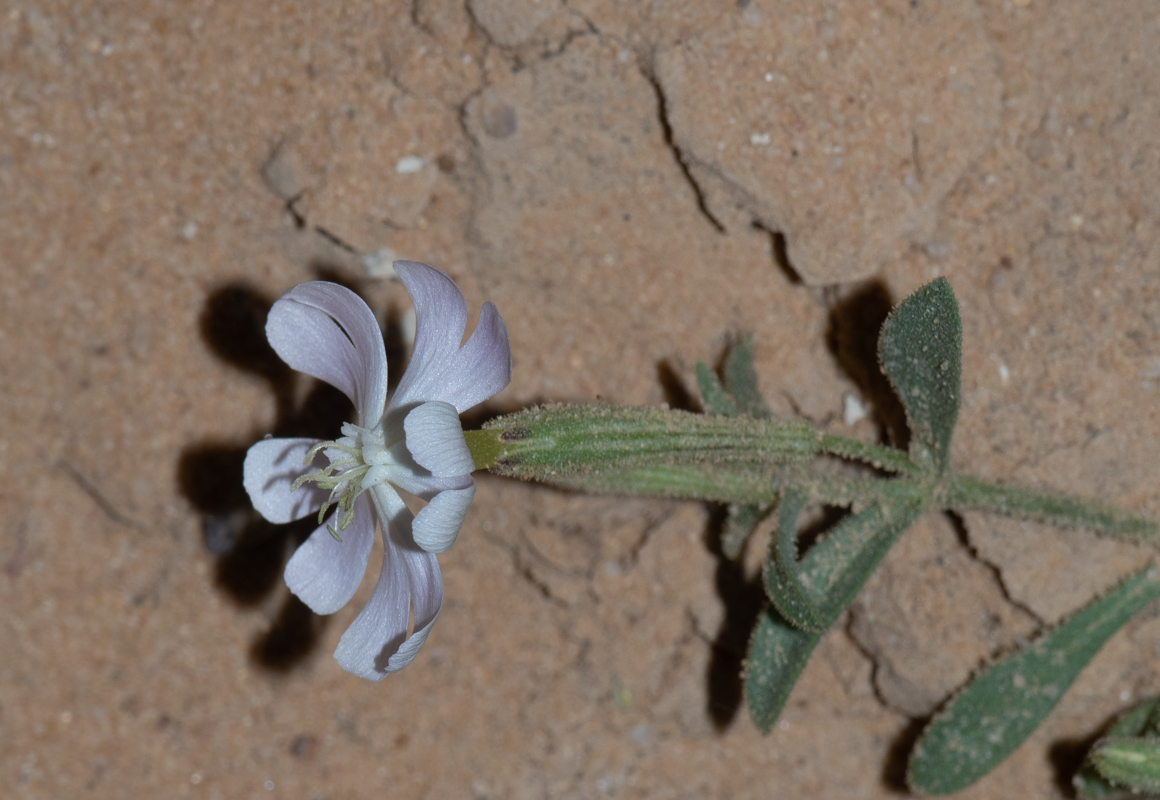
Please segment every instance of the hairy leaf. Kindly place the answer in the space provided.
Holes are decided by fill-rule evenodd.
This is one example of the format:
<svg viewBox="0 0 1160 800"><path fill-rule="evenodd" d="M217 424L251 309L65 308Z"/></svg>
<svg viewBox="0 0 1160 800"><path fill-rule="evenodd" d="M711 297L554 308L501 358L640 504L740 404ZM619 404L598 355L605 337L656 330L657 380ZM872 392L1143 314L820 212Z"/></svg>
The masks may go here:
<svg viewBox="0 0 1160 800"><path fill-rule="evenodd" d="M888 511L875 504L845 519L811 549L800 562L799 578L828 626L847 607L897 536L908 527L922 511L922 504L900 504ZM784 703L822 634L818 631L806 631L795 628L773 609L768 609L759 619L751 639L745 675L747 703L755 725L765 733L770 731Z"/></svg>
<svg viewBox="0 0 1160 800"><path fill-rule="evenodd" d="M777 512L777 526L763 569L763 582L767 595L783 618L798 628L811 631L825 631L829 621L823 619L815 603L799 579L797 556L797 521L807 499L802 492L789 488L781 496Z"/></svg>
<svg viewBox="0 0 1160 800"><path fill-rule="evenodd" d="M719 416L734 417L738 416L738 409L735 403L726 393L715 373L706 365L702 362L696 362L696 375L703 406L706 413Z"/></svg>
<svg viewBox="0 0 1160 800"><path fill-rule="evenodd" d="M910 456L916 463L942 471L947 468L949 448L959 409L961 376L961 324L957 302L949 283L944 277L923 287L907 298L891 313L883 325L879 341L879 355L882 369L894 387L905 409L911 434Z"/></svg>
<svg viewBox="0 0 1160 800"><path fill-rule="evenodd" d="M1135 613L1160 594L1160 585L1154 565L1137 573L1029 645L987 666L938 714L924 732L911 755L907 780L914 790L928 794L948 794L963 789L987 773L1017 748L1051 711L1072 682L1112 634L1122 627Z"/></svg>
<svg viewBox="0 0 1160 800"><path fill-rule="evenodd" d="M728 354L723 368L725 389L733 399L740 414L746 415L756 419L765 419L771 416L770 411L759 391L753 359L753 341L751 337L745 337L734 344Z"/></svg>
<svg viewBox="0 0 1160 800"><path fill-rule="evenodd" d="M796 629L781 618L773 608L767 608L759 617L751 637L745 669L745 694L750 716L757 728L767 734L771 731L796 681L823 633Z"/></svg>

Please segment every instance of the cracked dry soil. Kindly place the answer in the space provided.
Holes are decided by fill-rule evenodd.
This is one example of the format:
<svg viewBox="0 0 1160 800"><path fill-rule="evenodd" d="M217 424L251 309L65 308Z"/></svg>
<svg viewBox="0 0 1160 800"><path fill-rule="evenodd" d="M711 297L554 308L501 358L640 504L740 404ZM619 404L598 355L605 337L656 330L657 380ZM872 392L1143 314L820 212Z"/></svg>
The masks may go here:
<svg viewBox="0 0 1160 800"><path fill-rule="evenodd" d="M11 797L363 797L880 798L899 794L900 763L919 724L981 661L1066 614L1148 556L1135 548L980 514L925 517L891 553L841 624L825 638L770 737L757 735L740 705L740 660L762 595L755 577L761 533L738 565L719 556L720 510L689 503L573 496L484 477L459 543L442 559L448 603L415 664L376 686L343 675L328 655L373 584L334 618L318 619L285 592L280 567L310 526L271 527L252 515L239 481L244 448L266 433L330 436L347 412L341 397L295 378L262 342L268 304L294 284L321 276L353 285L382 317L395 376L405 359L409 302L397 282L368 277L395 256L432 262L457 279L473 309L492 299L507 320L516 361L512 385L467 422L546 400L692 406L693 364L716 361L735 336L753 334L762 389L774 409L853 436L900 442L906 435L875 371L873 339L889 305L936 275L948 275L961 302L965 336L963 406L952 458L964 471L1101 498L1159 514L1160 244L1160 17L1146 0L1098 6L1073 0L823 3L799 1L419 0L335 4L68 3L10 4L0 16L0 239L3 255L0 391L0 784ZM1135 698L1159 690L1160 625L1147 612L1114 638L1026 746L963 797L1063 797L1083 742ZM846 425L846 397L861 398L870 415Z"/></svg>

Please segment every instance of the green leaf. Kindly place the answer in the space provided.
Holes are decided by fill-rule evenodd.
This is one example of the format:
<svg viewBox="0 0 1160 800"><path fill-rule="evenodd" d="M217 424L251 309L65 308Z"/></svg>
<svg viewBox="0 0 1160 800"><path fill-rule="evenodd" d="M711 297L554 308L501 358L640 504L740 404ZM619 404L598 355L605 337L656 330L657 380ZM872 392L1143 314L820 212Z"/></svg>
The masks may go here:
<svg viewBox="0 0 1160 800"><path fill-rule="evenodd" d="M1156 714L1160 709L1160 697L1146 700L1119 716L1107 732L1105 736L1146 736L1155 737L1159 735L1155 729L1156 721Z"/></svg>
<svg viewBox="0 0 1160 800"><path fill-rule="evenodd" d="M849 605L882 556L897 537L922 511L922 504L899 504L887 512L876 503L856 514L847 517L807 553L800 563L799 578L828 626ZM769 732L823 632L796 629L772 608L760 616L751 639L745 674L745 692L750 714L756 726L765 733Z"/></svg>
<svg viewBox="0 0 1160 800"><path fill-rule="evenodd" d="M914 463L907 454L894 448L849 439L829 433L823 433L821 439L821 451L846 459L860 461L879 469L910 476L920 475L925 471Z"/></svg>
<svg viewBox="0 0 1160 800"><path fill-rule="evenodd" d="M806 631L795 628L781 618L773 608L767 608L759 617L751 637L745 669L745 692L748 709L755 726L762 732L768 734L772 729L796 681L823 633Z"/></svg>
<svg viewBox="0 0 1160 800"><path fill-rule="evenodd" d="M782 494L777 511L777 527L763 569L763 582L767 595L784 619L796 627L806 630L820 632L825 630L829 622L823 619L816 605L799 579L797 557L797 521L806 501L805 495L791 487Z"/></svg>
<svg viewBox="0 0 1160 800"><path fill-rule="evenodd" d="M745 543L772 508L770 504L756 504L734 503L728 506L728 514L722 534L721 545L723 555L730 560L736 560L740 555Z"/></svg>
<svg viewBox="0 0 1160 800"><path fill-rule="evenodd" d="M757 419L769 418L771 414L758 388L757 377L754 367L752 337L745 337L734 344L728 354L723 368L725 389L735 402L739 413Z"/></svg>
<svg viewBox="0 0 1160 800"><path fill-rule="evenodd" d="M925 509L922 503L895 503L889 506L877 502L858 513L847 517L808 552L802 563L802 581L818 599L818 606L826 625L832 624L851 603L896 540ZM841 564L837 569L823 566L825 562Z"/></svg>
<svg viewBox="0 0 1160 800"><path fill-rule="evenodd" d="M928 794L948 794L965 788L987 773L1018 747L1049 713L1079 673L1114 632L1124 625L1133 615L1160 594L1160 585L1154 565L1135 573L1103 597L1097 599L1032 644L987 666L935 716L915 747L909 763L908 782L913 790Z"/></svg>
<svg viewBox="0 0 1160 800"><path fill-rule="evenodd" d="M910 456L916 463L943 471L947 469L949 448L960 403L961 365L961 324L958 306L949 282L943 277L923 287L907 298L891 313L883 325L879 341L879 355L882 369L894 387L905 409L911 434Z"/></svg>
<svg viewBox="0 0 1160 800"><path fill-rule="evenodd" d="M702 362L696 362L696 375L704 410L709 414L730 417L739 416L737 407L734 402L726 393L715 373L706 365Z"/></svg>
<svg viewBox="0 0 1160 800"><path fill-rule="evenodd" d="M1153 718L1155 714L1160 708L1160 698L1151 698L1124 713L1108 729L1105 736L1111 737L1132 736L1145 736L1156 737ZM1103 800L1123 794L1123 789L1114 785L1100 774L1094 765L1089 760L1074 777L1072 782L1079 800Z"/></svg>
<svg viewBox="0 0 1160 800"><path fill-rule="evenodd" d="M810 550L798 565L796 561L796 521L806 498L800 491L790 490L784 493L779 507L778 532L764 570L764 583L768 595L785 620L806 630L826 630L848 606L898 537L922 511L922 503L895 503L888 508L877 501L862 511L844 518Z"/></svg>
<svg viewBox="0 0 1160 800"><path fill-rule="evenodd" d="M1136 737L1105 737L1094 746L1089 758L1101 775L1113 783L1124 786L1135 792L1160 792L1160 739Z"/></svg>

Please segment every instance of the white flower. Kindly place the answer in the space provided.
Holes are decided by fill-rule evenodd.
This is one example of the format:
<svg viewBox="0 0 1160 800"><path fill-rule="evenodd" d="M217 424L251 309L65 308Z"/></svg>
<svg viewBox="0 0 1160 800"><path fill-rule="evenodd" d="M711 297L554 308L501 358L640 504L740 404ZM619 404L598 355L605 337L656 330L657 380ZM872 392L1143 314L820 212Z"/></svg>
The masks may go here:
<svg viewBox="0 0 1160 800"><path fill-rule="evenodd" d="M272 306L266 328L268 341L286 364L343 390L356 407L357 423L344 424L340 440L325 442L308 439L269 439L250 447L244 465L244 484L256 509L271 522L285 523L318 511L320 523L328 506L337 505L335 514L298 549L286 567L285 580L291 591L319 615L336 612L353 597L365 573L378 513L385 547L382 571L372 597L341 638L334 657L350 673L374 681L409 664L435 623L443 602L442 580L436 556L454 543L474 493L473 462L457 415L503 389L510 381L511 357L506 328L494 305L486 303L470 339L460 348L466 322L466 303L451 278L424 263L398 261L394 266L414 302L417 329L411 360L388 404L386 355L382 334L369 307L350 290L329 282L311 282L295 287ZM395 487L428 502L415 516L409 511ZM413 608L414 628L408 633L408 621Z"/></svg>

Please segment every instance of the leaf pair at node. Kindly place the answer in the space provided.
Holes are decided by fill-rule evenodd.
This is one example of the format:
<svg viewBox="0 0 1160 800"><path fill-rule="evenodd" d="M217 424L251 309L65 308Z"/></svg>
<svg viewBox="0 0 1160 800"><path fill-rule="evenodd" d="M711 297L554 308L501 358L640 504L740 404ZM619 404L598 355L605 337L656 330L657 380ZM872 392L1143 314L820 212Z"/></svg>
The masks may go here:
<svg viewBox="0 0 1160 800"><path fill-rule="evenodd" d="M824 451L898 473L897 477L862 482L865 497L847 496L835 480L828 485L786 470L782 476L775 534L763 570L764 587L773 607L761 614L751 639L746 670L746 695L753 721L762 731L770 731L793 685L823 633L849 605L900 534L928 507L933 495L933 482L948 471L949 445L958 411L961 368L961 327L957 304L948 282L940 280L925 286L901 304L884 323L879 340L880 363L903 403L911 430L910 458L901 454L888 460L879 449L859 449L843 438L822 439ZM798 519L813 494L822 499L828 494L836 503L862 505L821 538L799 562L797 555ZM700 379L703 396L715 387ZM698 377L708 371L699 364Z"/></svg>
<svg viewBox="0 0 1160 800"><path fill-rule="evenodd" d="M950 283L940 278L906 298L885 321L879 336L879 362L904 407L910 431L908 452L820 431L803 420L774 420L758 391L751 341L743 339L729 351L720 378L702 363L696 369L706 415L668 409L554 405L534 408L492 420L482 430L465 433L475 464L496 473L589 492L674 497L727 503L730 509L721 544L725 557L736 559L756 526L776 510L776 530L763 567L763 584L771 604L759 616L752 633L745 670L745 698L756 727L769 733L821 636L847 608L898 537L929 509L982 510L1095 531L1135 542L1156 542L1157 523L1097 503L1002 485L954 473L948 460L961 397L961 321ZM987 666L935 716L913 751L909 773L911 787L921 793L950 793L965 787L997 765L1035 729L1103 643L1137 611L1160 594L1160 582L1151 568L1142 570L1035 641ZM1104 776L1148 790L1151 770L1160 776L1160 740L1117 731L1092 756ZM797 540L803 511L816 506L845 507L851 511L799 558ZM860 475L818 457L829 456L873 468Z"/></svg>

